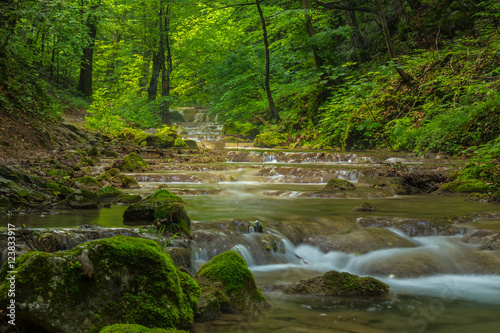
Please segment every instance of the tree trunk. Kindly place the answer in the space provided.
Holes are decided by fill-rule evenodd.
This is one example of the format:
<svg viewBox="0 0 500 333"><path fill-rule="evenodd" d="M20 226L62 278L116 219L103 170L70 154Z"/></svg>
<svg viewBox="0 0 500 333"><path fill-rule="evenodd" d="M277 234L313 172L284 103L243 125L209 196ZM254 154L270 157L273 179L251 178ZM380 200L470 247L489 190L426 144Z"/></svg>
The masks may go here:
<svg viewBox="0 0 500 333"><path fill-rule="evenodd" d="M382 28L386 43L389 53L391 60L395 62L397 71L400 76L405 84L410 84L413 80L411 76L405 72L402 68L399 68L397 59L396 58L393 46L388 27L386 19L385 14L381 6L380 0L375 0L376 5Z"/></svg>
<svg viewBox="0 0 500 333"><path fill-rule="evenodd" d="M161 69L161 61L159 52L153 54L153 66L151 78L149 83L148 92L148 100L151 101L156 99L158 86L158 80Z"/></svg>
<svg viewBox="0 0 500 333"><path fill-rule="evenodd" d="M302 7L305 11L306 28L309 36L311 39L315 34L315 32L312 25L312 21L310 16L307 12L308 8L308 0L302 0ZM313 54L315 61L316 66L318 69L323 66L323 62L322 58L318 55L317 50L317 48L313 46L312 49Z"/></svg>
<svg viewBox="0 0 500 333"><path fill-rule="evenodd" d="M361 33L357 22L356 15L355 11L351 10L345 10L344 13L347 25L353 29L353 33L351 35L351 44L352 44L359 62L362 63L370 60L370 56L365 52L367 46ZM346 1L344 1L341 3L347 7L348 5Z"/></svg>
<svg viewBox="0 0 500 333"><path fill-rule="evenodd" d="M402 2L401 0L393 0L394 2L394 6L395 10L400 22L404 22L406 21L406 17Z"/></svg>
<svg viewBox="0 0 500 333"><path fill-rule="evenodd" d="M89 29L89 33L90 43L83 51L83 57L81 63L80 71L79 84L77 90L81 92L85 96L90 96L92 93L92 82L93 60L93 55L97 30L97 19L95 15L91 12L95 10L99 7L100 3L96 5L91 7L86 21L86 25Z"/></svg>
<svg viewBox="0 0 500 333"><path fill-rule="evenodd" d="M162 66L162 96L167 97L163 102L161 108L162 122L165 124L170 124L169 118L170 108L170 103L169 99L170 93L170 76L172 72L172 58L170 44L170 36L169 32L170 28L171 6L171 2L169 1L167 8L164 27L165 41L165 45L167 53L167 59L168 69L166 66L165 61L163 61Z"/></svg>
<svg viewBox="0 0 500 333"><path fill-rule="evenodd" d="M260 0L256 0L257 9L259 13L262 26L263 34L263 38L265 47L266 61L265 85L266 94L267 94L268 101L272 116L276 121L280 121L279 112L275 106L270 87L270 63L269 44L268 39L265 19L260 5Z"/></svg>

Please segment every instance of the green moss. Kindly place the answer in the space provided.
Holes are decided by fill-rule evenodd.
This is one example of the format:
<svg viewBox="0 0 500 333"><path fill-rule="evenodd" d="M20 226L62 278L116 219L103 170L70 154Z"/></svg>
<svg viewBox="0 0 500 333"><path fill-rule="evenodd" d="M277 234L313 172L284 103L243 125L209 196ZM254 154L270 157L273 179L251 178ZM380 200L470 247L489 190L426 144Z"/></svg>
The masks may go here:
<svg viewBox="0 0 500 333"><path fill-rule="evenodd" d="M136 179L130 176L124 175L123 175L119 178L121 178L121 185L122 187L127 189L134 188L138 188L140 187L139 184Z"/></svg>
<svg viewBox="0 0 500 333"><path fill-rule="evenodd" d="M101 199L106 198L115 198L124 193L113 186L106 186L104 187L103 187L96 192L100 197Z"/></svg>
<svg viewBox="0 0 500 333"><path fill-rule="evenodd" d="M123 160L117 163L117 167L122 171L131 171L129 172L138 171L143 171L147 169L148 165L137 153L133 152L127 155Z"/></svg>
<svg viewBox="0 0 500 333"><path fill-rule="evenodd" d="M186 147L188 146L181 137L177 137L175 140L174 145L174 147Z"/></svg>
<svg viewBox="0 0 500 333"><path fill-rule="evenodd" d="M68 187L55 182L49 182L45 184L45 188L49 189L52 193L52 194L57 195L61 194L68 195L72 193L73 191L72 189Z"/></svg>
<svg viewBox="0 0 500 333"><path fill-rule="evenodd" d="M79 209L94 209L99 207L100 203L100 199L99 195L93 192L86 190L77 190L70 194L70 196L63 203L67 204L70 208Z"/></svg>
<svg viewBox="0 0 500 333"><path fill-rule="evenodd" d="M48 176L60 178L64 179L69 177L69 173L65 170L61 169L50 169L45 171Z"/></svg>
<svg viewBox="0 0 500 333"><path fill-rule="evenodd" d="M83 176L85 177L76 178L74 181L76 186L82 189L91 190L96 190L101 188L102 186L96 179L90 176Z"/></svg>
<svg viewBox="0 0 500 333"><path fill-rule="evenodd" d="M181 197L173 194L168 190L166 189L160 189L156 191L151 195L146 198L148 199L161 198L172 199L180 202L184 202Z"/></svg>
<svg viewBox="0 0 500 333"><path fill-rule="evenodd" d="M281 146L286 144L287 140L286 136L280 133L276 132L272 131L274 132L265 132L258 135L256 137L253 142L256 147L273 148L271 147Z"/></svg>
<svg viewBox="0 0 500 333"><path fill-rule="evenodd" d="M18 202L24 202L31 202L30 203L38 201L44 201L49 199L49 196L27 187L23 186L17 184L13 181L2 178L0 178L0 189L6 189L12 193L11 200L14 196Z"/></svg>
<svg viewBox="0 0 500 333"><path fill-rule="evenodd" d="M118 157L118 155L115 151L107 149L106 149L102 152L102 156L103 155L107 157Z"/></svg>
<svg viewBox="0 0 500 333"><path fill-rule="evenodd" d="M171 328L188 328L193 321L194 302L199 294L196 282L176 268L168 255L162 252L156 242L139 238L123 236L116 236L83 244L69 251L64 251L51 254L40 252L27 253L16 260L16 300L20 311L27 311L32 319L42 326L60 328L64 324L64 331L73 330L82 330L90 332L98 332L104 326L114 322L144 325L148 327ZM7 276L8 267L4 267L0 273L0 279L4 282L0 286L0 306L5 306L9 302Z"/></svg>
<svg viewBox="0 0 500 333"><path fill-rule="evenodd" d="M440 190L445 192L464 193L486 193L492 190L491 186L480 180L473 179L465 180L461 179L457 179L443 185Z"/></svg>
<svg viewBox="0 0 500 333"><path fill-rule="evenodd" d="M121 172L119 168L112 168L106 172L108 173L108 174L113 177L117 176L117 175Z"/></svg>
<svg viewBox="0 0 500 333"><path fill-rule="evenodd" d="M100 156L100 154L97 148L98 147L94 147L90 148L87 152L87 155L90 156Z"/></svg>
<svg viewBox="0 0 500 333"><path fill-rule="evenodd" d="M254 140L256 136L260 134L260 132L258 128L252 124L248 123L234 122L228 122L223 125L222 134L226 136L231 136L242 137L247 139Z"/></svg>
<svg viewBox="0 0 500 333"><path fill-rule="evenodd" d="M80 160L80 164L82 167L91 166L95 166L95 162L92 158L88 157L84 157Z"/></svg>
<svg viewBox="0 0 500 333"><path fill-rule="evenodd" d="M150 329L140 325L132 324L115 324L115 325L104 327L99 333L188 333L187 331L174 329L174 328L165 329L157 328Z"/></svg>
<svg viewBox="0 0 500 333"><path fill-rule="evenodd" d="M334 178L330 179L326 185L325 184L324 190L332 190L336 189L341 190L353 190L356 188L354 184L346 180L345 180Z"/></svg>
<svg viewBox="0 0 500 333"><path fill-rule="evenodd" d="M150 144L163 148L168 148L179 145L180 146L186 146L182 138L178 133L178 128L176 127L165 126L159 130L158 130L152 138L148 140Z"/></svg>
<svg viewBox="0 0 500 333"><path fill-rule="evenodd" d="M234 251L227 251L212 258L208 263L204 264L196 274L194 278L206 279L213 282L218 282L222 283L223 289L230 299L232 304L241 309L249 299L253 301L265 301L265 297L260 292L257 288L253 274L248 268L244 258Z"/></svg>
<svg viewBox="0 0 500 333"><path fill-rule="evenodd" d="M120 195L113 200L114 203L118 203L129 204L136 203L142 200L142 199L141 195L137 194L138 195L133 195L128 193L124 193Z"/></svg>

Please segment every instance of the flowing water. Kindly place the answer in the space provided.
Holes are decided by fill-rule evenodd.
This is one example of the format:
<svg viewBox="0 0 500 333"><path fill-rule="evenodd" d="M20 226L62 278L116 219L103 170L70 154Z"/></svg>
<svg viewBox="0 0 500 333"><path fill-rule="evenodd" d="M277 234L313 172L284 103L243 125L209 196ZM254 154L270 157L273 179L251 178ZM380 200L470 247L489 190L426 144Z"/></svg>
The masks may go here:
<svg viewBox="0 0 500 333"><path fill-rule="evenodd" d="M477 245L464 242L464 237L475 229L499 230L499 205L465 201L463 196L418 195L394 196L384 187L370 187L375 170L386 167L390 163L429 170L455 169L462 162L437 157L421 158L401 154L379 153L349 153L285 152L249 149L232 152L226 163L173 165L162 160L151 161L156 167L152 172L132 174L141 183L141 188L131 192L152 193L160 184L167 183L170 190L183 196L187 204L186 209L192 220L191 271L217 254L229 250L236 250L245 258L259 285L273 306L269 313L244 315L227 314L215 321L195 324L192 332L498 332L500 325L500 251L487 251ZM330 270L346 271L354 274L375 276L390 285L391 291L386 296L363 298L343 298L285 295L279 291L284 284L323 274ZM69 228L92 223L104 227L124 227L121 216L126 206L113 206L99 210L72 211L41 215L16 215L3 220L20 226ZM402 222L416 227L384 229L385 235L406 244L402 246L387 242L382 246L370 244L376 238L363 234L364 221L378 222L383 221ZM477 219L449 230L426 229L427 234L418 231L433 221L474 213L496 213L496 219L483 214ZM346 179L358 185L355 191L326 192L321 189L331 177ZM360 212L352 209L365 201L380 209L375 212ZM264 225L264 233L253 232L256 219ZM202 136L193 125L192 133Z"/></svg>

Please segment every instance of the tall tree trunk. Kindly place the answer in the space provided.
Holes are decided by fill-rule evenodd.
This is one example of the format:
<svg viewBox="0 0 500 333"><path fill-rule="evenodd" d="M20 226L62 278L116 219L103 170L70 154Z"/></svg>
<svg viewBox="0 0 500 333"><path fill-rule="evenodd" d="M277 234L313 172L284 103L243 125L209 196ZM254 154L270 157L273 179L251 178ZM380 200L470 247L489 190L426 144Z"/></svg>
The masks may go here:
<svg viewBox="0 0 500 333"><path fill-rule="evenodd" d="M158 86L158 80L161 69L162 68L161 63L162 59L160 59L160 54L155 52L153 55L153 66L151 78L149 83L148 92L148 100L152 101L156 99Z"/></svg>
<svg viewBox="0 0 500 333"><path fill-rule="evenodd" d="M163 60L162 67L162 96L167 97L163 102L161 108L162 122L165 124L170 124L169 118L170 108L170 102L168 98L170 97L170 78L172 71L172 57L170 45L170 27L171 7L171 3L169 0L167 7L164 26L165 44L167 55L166 64Z"/></svg>
<svg viewBox="0 0 500 333"><path fill-rule="evenodd" d="M89 35L90 43L83 51L83 57L81 63L80 71L79 84L77 90L81 92L85 96L90 96L92 93L92 83L93 61L93 57L95 42L97 31L97 18L92 12L98 8L100 4L100 1L97 5L91 6L87 19L85 23L89 30Z"/></svg>
<svg viewBox="0 0 500 333"><path fill-rule="evenodd" d="M315 34L315 32L312 25L312 21L311 16L307 13L308 7L308 0L302 0L302 7L305 11L306 28L309 36L311 39ZM318 69L323 66L323 62L322 58L318 55L317 50L317 48L313 46L312 49L313 54L315 61L316 66Z"/></svg>
<svg viewBox="0 0 500 333"><path fill-rule="evenodd" d="M257 9L259 13L262 26L263 34L263 38L265 47L266 61L265 85L265 88L269 105L273 117L276 121L280 121L279 112L275 106L270 87L270 62L269 45L266 24L265 20L260 4L260 0L256 0Z"/></svg>
<svg viewBox="0 0 500 333"><path fill-rule="evenodd" d="M344 14L347 25L352 28L353 31L351 35L351 44L352 44L359 62L362 63L370 60L370 56L366 52L367 46L363 37L361 34L358 23L356 18L356 14L354 10L345 10ZM342 1L342 5L348 6L348 3L346 1Z"/></svg>
<svg viewBox="0 0 500 333"><path fill-rule="evenodd" d="M401 68L398 66L398 62L396 58L393 46L388 27L386 19L385 14L381 6L380 0L375 0L376 5L382 28L386 43L389 53L391 60L395 62L397 71L400 76L405 84L410 84L413 78L408 74Z"/></svg>
<svg viewBox="0 0 500 333"><path fill-rule="evenodd" d="M402 2L402 0L393 0L394 2L394 6L395 10L400 22L404 22L406 21L406 17L404 9Z"/></svg>

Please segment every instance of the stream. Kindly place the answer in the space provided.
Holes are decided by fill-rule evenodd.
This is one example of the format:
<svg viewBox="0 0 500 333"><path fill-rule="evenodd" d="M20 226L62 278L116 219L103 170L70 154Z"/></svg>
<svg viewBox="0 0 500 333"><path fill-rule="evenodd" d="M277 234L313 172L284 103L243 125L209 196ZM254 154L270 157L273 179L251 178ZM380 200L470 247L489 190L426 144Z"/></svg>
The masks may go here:
<svg viewBox="0 0 500 333"><path fill-rule="evenodd" d="M272 305L269 313L245 315L227 314L214 321L195 324L191 332L451 332L498 332L500 325L500 252L483 249L478 245L465 242L464 238L476 229L500 230L500 205L465 201L465 196L423 195L396 196L383 187L372 187L374 171L394 162L410 169L414 166L428 170L455 169L464 162L434 156L427 158L407 154L383 152L375 153L330 152L326 153L231 148L228 160L222 163L196 164L173 164L163 160L147 160L154 168L148 173L129 173L140 182L141 188L129 192L145 194L154 192L160 184L167 184L170 191L182 196L187 203L186 210L192 221L192 241L189 249L191 273L220 252L236 250L246 259L259 287ZM364 298L344 298L286 295L279 291L280 285L320 275L330 270L346 271L354 274L374 276L390 285L390 293L384 296ZM126 205L96 210L69 211L43 215L17 215L2 219L2 225L8 223L35 228L74 228L87 224L110 228L136 227L123 224L122 215ZM444 230L433 228L431 221L465 215L483 212L482 218ZM356 190L328 192L322 190L329 178L341 178L356 184ZM364 227L381 226L383 222L409 228L384 227L384 235L391 238L381 246L374 243L378 238L364 232ZM365 201L380 209L374 213L352 210ZM264 226L264 233L253 232L250 226L257 220ZM401 247L393 239L406 245Z"/></svg>

